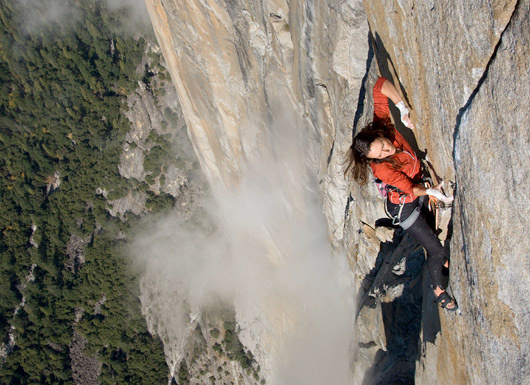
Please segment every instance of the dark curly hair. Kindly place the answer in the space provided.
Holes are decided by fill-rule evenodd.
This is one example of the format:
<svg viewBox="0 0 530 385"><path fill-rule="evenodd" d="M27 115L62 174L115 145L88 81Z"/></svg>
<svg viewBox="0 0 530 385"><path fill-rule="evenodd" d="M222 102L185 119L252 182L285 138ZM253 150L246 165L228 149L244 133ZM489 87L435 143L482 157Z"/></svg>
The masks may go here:
<svg viewBox="0 0 530 385"><path fill-rule="evenodd" d="M370 150L370 147L373 141L379 138L386 138L393 142L394 138L394 127L390 120L378 120L367 125L354 137L349 153L349 162L345 172L345 176L351 170L353 178L361 185L365 185L368 180L368 167L371 162L378 163L386 162L390 164L397 169L402 165L391 157L380 159L371 159L366 156Z"/></svg>

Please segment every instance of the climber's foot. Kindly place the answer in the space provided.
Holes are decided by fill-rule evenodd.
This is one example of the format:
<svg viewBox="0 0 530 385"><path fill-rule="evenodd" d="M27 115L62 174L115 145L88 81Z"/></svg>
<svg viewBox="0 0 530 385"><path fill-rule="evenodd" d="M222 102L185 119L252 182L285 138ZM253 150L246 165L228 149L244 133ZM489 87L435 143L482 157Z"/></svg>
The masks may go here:
<svg viewBox="0 0 530 385"><path fill-rule="evenodd" d="M436 302L440 303L442 308L443 308L449 311L453 311L457 310L458 307L455 299L450 296L446 291L441 289L438 286L435 290L435 292ZM438 295L437 293L438 290Z"/></svg>

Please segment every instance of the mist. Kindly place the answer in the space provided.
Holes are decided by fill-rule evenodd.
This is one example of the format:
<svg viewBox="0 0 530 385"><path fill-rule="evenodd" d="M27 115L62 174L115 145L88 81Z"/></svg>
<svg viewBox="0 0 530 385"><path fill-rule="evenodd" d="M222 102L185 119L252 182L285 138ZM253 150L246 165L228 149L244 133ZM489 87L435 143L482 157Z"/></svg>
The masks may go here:
<svg viewBox="0 0 530 385"><path fill-rule="evenodd" d="M15 5L16 9L17 23L25 33L32 34L43 30L50 32L44 28L52 24L58 24L63 28L71 28L73 22L83 22L82 13L78 7L72 1L58 0L17 0ZM145 0L104 0L104 7L110 12L119 12L128 16L123 19L125 23L122 27L124 35L132 36L144 31L147 26L150 26L150 21L145 4Z"/></svg>
<svg viewBox="0 0 530 385"><path fill-rule="evenodd" d="M274 108L276 118L271 122L265 145L260 153L251 154L243 167L239 184L226 189L205 205L204 223L192 225L181 220L178 213L173 213L146 226L131 245L131 255L142 267L142 302L148 323L164 340L166 356L173 374L183 356L187 336L194 328L194 322L211 301L219 299L234 306L237 320L241 327L240 337L244 344L259 341L258 346L249 346L272 384L348 384L353 318L353 287L344 255L334 255L329 244L325 219L323 215L315 166L311 166L301 123L294 112Z"/></svg>

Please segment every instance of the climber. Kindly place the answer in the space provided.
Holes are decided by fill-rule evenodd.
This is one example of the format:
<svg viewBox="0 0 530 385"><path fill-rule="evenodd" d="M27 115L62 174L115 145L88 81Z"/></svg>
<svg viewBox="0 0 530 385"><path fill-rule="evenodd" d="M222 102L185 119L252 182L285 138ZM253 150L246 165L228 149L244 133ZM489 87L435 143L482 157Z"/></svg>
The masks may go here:
<svg viewBox="0 0 530 385"><path fill-rule="evenodd" d="M388 100L389 97L399 110L403 124L410 129L414 128L409 116L409 111L395 86L387 79L380 77L373 87L374 119L354 137L350 153L350 161L346 172L351 171L354 178L360 185L365 185L368 179L368 164L376 178L387 184L386 208L394 223L400 225L415 241L427 250L427 266L432 282L436 299L444 309L452 311L457 310L457 303L446 291L443 284L443 276L448 274L449 261L446 257L441 243L421 212L424 196L431 196L445 203L451 203L453 199L442 192L443 182L432 188L426 188L422 183L422 173L421 162L409 144L395 128L390 119Z"/></svg>

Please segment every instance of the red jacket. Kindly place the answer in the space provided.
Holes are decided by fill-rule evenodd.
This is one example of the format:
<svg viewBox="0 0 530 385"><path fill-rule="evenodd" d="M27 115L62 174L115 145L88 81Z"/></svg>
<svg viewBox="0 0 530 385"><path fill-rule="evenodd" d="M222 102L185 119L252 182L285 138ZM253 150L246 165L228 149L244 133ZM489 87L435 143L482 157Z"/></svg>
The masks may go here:
<svg viewBox="0 0 530 385"><path fill-rule="evenodd" d="M394 137L393 145L399 150L392 156L401 166L397 170L393 168L391 164L386 162L378 163L370 162L374 176L390 186L396 187L402 192L390 191L388 193L389 200L393 203L398 204L402 202L409 203L413 201L417 198L413 193L413 186L422 180L421 162L409 144L398 131L394 128ZM386 78L380 77L375 84L373 89L374 109L374 121L389 119L390 114L387 97L381 93L381 88Z"/></svg>

